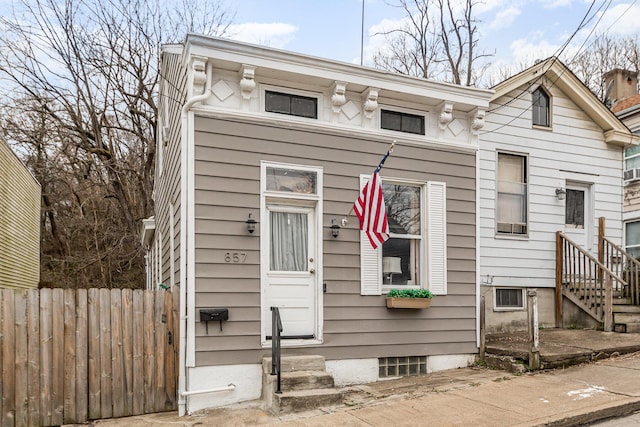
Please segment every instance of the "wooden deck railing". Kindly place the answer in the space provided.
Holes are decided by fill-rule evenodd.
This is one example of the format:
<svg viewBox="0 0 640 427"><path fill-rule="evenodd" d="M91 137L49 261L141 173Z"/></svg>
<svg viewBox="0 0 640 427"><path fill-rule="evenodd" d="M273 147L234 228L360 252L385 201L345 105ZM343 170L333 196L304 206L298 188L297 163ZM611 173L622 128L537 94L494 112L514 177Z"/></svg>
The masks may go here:
<svg viewBox="0 0 640 427"><path fill-rule="evenodd" d="M558 327L562 327L562 296L568 298L598 321L603 323L605 331L613 331L613 316L612 311L613 289L621 290L627 287L627 283L623 278L569 238L563 233L558 231L556 239L557 256L556 261L556 322Z"/></svg>
<svg viewBox="0 0 640 427"><path fill-rule="evenodd" d="M614 243L606 237L601 237L602 245L602 254L601 256L603 264L626 281L626 285L621 290L621 297L627 303L633 305L640 305L640 262L618 245Z"/></svg>

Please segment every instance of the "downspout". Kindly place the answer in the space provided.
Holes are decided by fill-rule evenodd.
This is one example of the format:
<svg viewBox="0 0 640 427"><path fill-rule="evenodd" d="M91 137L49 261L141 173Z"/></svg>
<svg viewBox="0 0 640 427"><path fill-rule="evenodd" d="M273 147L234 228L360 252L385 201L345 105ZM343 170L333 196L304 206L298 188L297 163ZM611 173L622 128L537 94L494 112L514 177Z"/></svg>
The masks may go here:
<svg viewBox="0 0 640 427"><path fill-rule="evenodd" d="M189 194L190 189L188 175L195 172L189 166L192 159L190 155L191 151L191 146L194 142L193 129L190 125L193 120L193 114L189 111L195 104L205 101L209 96L211 90L213 66L211 62L207 62L206 69L206 81L204 93L191 97L183 106L181 112L181 188L180 247L180 255L182 267L180 269L180 303L179 307L180 323L179 333L180 337L179 357L178 400L179 416L184 416L186 412L186 397L189 393L186 387L187 352L187 323L189 319L187 313L187 307L188 287L192 287L195 292L195 283L191 283L194 279L193 275L189 276L190 260L194 255L191 251L187 251L187 245L191 243L189 239L189 223L188 219L190 214L189 205L190 201Z"/></svg>

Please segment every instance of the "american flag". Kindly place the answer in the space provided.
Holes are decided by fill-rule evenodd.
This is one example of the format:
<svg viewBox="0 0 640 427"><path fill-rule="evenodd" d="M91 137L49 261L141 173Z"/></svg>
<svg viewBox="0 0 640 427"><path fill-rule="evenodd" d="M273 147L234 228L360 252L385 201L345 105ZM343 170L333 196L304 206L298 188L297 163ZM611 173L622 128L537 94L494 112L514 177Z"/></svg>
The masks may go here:
<svg viewBox="0 0 640 427"><path fill-rule="evenodd" d="M358 198L354 204L354 210L360 222L360 230L365 231L374 250L389 238L389 229L387 216L382 187L382 182L376 169L362 191Z"/></svg>

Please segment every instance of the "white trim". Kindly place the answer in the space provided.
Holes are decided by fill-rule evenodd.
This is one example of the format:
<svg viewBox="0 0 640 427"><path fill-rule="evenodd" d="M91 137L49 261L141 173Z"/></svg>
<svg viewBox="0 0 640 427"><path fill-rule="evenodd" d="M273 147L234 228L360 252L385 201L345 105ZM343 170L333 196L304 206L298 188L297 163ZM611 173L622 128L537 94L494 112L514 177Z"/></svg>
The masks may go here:
<svg viewBox="0 0 640 427"><path fill-rule="evenodd" d="M476 201L475 218L476 222L475 247L476 258L475 263L475 293L476 329L476 344L479 349L481 344L480 339L480 318L481 314L480 309L481 295L480 297L481 283L480 275L481 261L480 251L481 237L481 230L480 223L481 219L480 198L480 151L478 151L475 156L475 172L476 178L475 195Z"/></svg>
<svg viewBox="0 0 640 427"><path fill-rule="evenodd" d="M268 273L269 259L267 258L269 251L265 249L269 243L268 213L267 204L278 204L288 206L306 206L313 207L315 214L315 285L316 289L315 300L315 338L306 340L282 340L282 347L300 346L321 344L323 340L323 266L323 244L324 238L322 225L323 211L323 167L276 162L261 160L260 165L260 212L259 217L262 224L260 235L260 280L261 298L260 302L261 310L261 347L266 348L271 348L271 341L266 340L267 331L263 330L268 318L271 314L267 307L265 307L266 301L265 279ZM289 169L312 172L316 173L316 194L305 194L276 191L267 191L266 186L266 171L268 167Z"/></svg>
<svg viewBox="0 0 640 427"><path fill-rule="evenodd" d="M427 232L428 288L435 295L446 295L448 291L448 274L447 231L446 182L427 181L427 188Z"/></svg>
<svg viewBox="0 0 640 427"><path fill-rule="evenodd" d="M319 133L325 133L329 135L344 136L388 143L392 139L396 142L396 146L403 145L441 149L445 148L450 151L467 153L479 150L476 137L476 143L470 144L467 139L443 140L437 139L433 136L429 136L392 131L381 132L380 128L364 128L345 125L327 121L299 118L301 120L290 120L295 116L283 115L274 113L257 115L256 113L249 113L241 111L233 111L209 105L193 109L199 116L239 122L247 124L254 124Z"/></svg>
<svg viewBox="0 0 640 427"><path fill-rule="evenodd" d="M310 122L314 125L325 118L323 116L324 108L323 104L324 94L321 92L315 92L281 86L265 84L260 84L259 112L268 116L271 117L275 116L281 118L286 116L286 120L297 120L308 123ZM316 109L316 118L306 117L289 114L284 114L266 111L266 91L274 92L289 95L301 96L309 98L313 98L317 100Z"/></svg>

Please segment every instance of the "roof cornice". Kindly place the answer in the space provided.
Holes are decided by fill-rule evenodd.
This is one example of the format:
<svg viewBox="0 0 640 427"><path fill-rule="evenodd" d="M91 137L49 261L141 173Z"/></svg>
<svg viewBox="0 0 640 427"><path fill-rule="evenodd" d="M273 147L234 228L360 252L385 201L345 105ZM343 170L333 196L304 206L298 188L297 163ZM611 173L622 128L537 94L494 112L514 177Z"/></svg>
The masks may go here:
<svg viewBox="0 0 640 427"><path fill-rule="evenodd" d="M435 99L444 100L454 103L457 110L469 112L476 108L488 108L492 90L472 88L387 72L380 70L281 50L224 39L196 34L188 34L182 56L186 62L190 56L208 57L243 64L293 73L355 84Z"/></svg>

